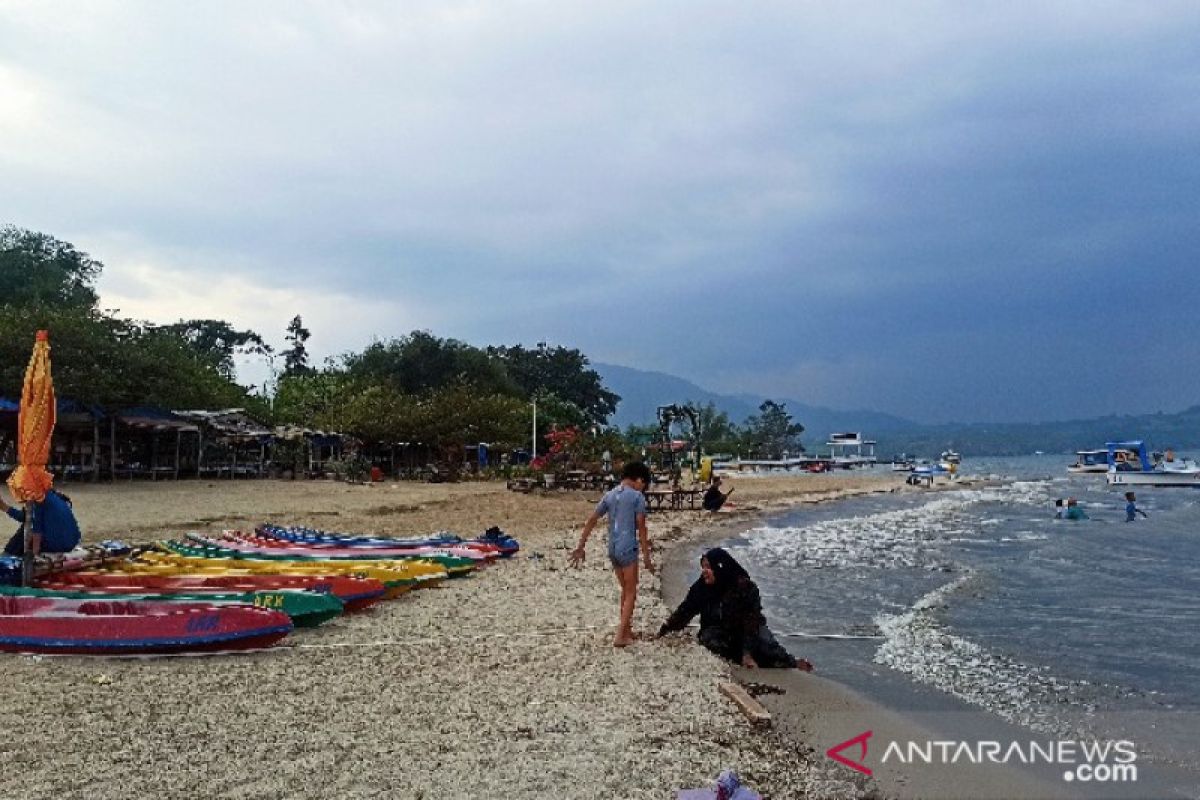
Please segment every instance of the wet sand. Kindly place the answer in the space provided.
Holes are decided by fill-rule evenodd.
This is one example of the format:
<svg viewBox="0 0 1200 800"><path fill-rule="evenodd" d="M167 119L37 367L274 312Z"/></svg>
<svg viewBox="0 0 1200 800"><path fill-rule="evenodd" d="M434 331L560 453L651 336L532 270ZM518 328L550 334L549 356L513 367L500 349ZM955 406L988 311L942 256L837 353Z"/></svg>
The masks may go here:
<svg viewBox="0 0 1200 800"><path fill-rule="evenodd" d="M1006 798L1077 798L1059 779L1060 768L1046 768L1035 774L1019 767L959 764L949 766L882 763L880 759L889 742L928 741L1028 740L1030 733L950 698L941 699L932 707L924 707L917 696L893 697L894 704L871 699L822 674L819 661L814 671L747 669L729 664L731 678L751 687L760 703L771 712L776 734L809 760L811 769L854 783L861 797L1002 800ZM698 577L698 553L758 524L763 515L778 507L773 503L764 503L763 510L712 521L672 547L662 576L664 601L669 608L681 601L690 583ZM873 773L869 777L832 761L824 754L827 749L870 730L867 764ZM784 639L784 643L795 655L804 656L803 639ZM987 483L961 481L955 484L939 483L932 492ZM790 498L789 506L826 498L810 496ZM844 752L851 760L859 756L857 745ZM694 643L695 628L678 636ZM931 491L904 486L896 491Z"/></svg>
<svg viewBox="0 0 1200 800"><path fill-rule="evenodd" d="M409 535L447 529L472 536L495 524L522 540L521 555L476 574L295 635L271 652L242 656L138 660L1 656L0 709L6 767L0 797L183 797L666 798L672 789L706 785L723 767L736 767L751 784L775 798L863 796L863 783L830 769L818 743L800 744L785 731L755 732L716 689L730 667L685 638L642 642L622 650L611 647L618 591L596 536L583 569L566 569L566 556L598 495L586 492L516 494L495 483L349 485L331 482L190 481L67 486L89 542L118 537L133 542L268 521L366 533ZM718 516L723 522L792 503L898 488L897 477L838 475L736 480L738 512ZM712 518L698 511L652 514L650 535L656 547L697 537ZM652 633L666 616L659 577L642 574L635 628Z"/></svg>

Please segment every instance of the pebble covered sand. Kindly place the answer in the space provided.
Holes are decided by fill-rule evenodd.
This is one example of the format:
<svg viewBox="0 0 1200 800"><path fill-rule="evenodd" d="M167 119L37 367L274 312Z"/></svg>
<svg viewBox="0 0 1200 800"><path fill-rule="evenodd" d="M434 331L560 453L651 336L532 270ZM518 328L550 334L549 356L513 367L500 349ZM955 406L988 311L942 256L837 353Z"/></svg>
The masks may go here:
<svg viewBox="0 0 1200 800"><path fill-rule="evenodd" d="M747 782L774 798L861 796L861 788L833 772L803 745L752 728L716 690L729 668L683 635L613 649L617 591L598 533L582 570L567 569L566 558L598 492L513 493L497 483L349 485L335 482L188 481L67 487L89 541L118 537L132 542L271 522L386 535L413 535L448 529L471 537L496 524L521 540L521 554L480 572L293 636L271 652L239 656L134 660L0 656L0 726L5 732L0 797L117 798L142 797L237 798L670 798L672 789L707 785L723 767L735 767ZM799 476L738 481L738 513L718 515L724 523L779 505L895 488L900 481L888 476ZM700 535L713 518L696 511L652 514L651 537L656 549ZM634 629L651 633L666 616L658 577L643 574Z"/></svg>

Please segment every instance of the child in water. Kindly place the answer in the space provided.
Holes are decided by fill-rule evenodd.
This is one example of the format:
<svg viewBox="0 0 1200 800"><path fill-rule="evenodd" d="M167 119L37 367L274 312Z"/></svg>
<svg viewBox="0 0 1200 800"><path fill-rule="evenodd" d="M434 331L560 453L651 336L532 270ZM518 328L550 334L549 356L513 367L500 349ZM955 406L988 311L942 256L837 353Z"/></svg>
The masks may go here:
<svg viewBox="0 0 1200 800"><path fill-rule="evenodd" d="M1085 520L1089 519L1088 515L1079 507L1075 498L1068 498L1067 503L1067 507L1064 518L1070 520Z"/></svg>
<svg viewBox="0 0 1200 800"><path fill-rule="evenodd" d="M1141 514L1143 518L1148 518L1147 514L1136 506L1136 500L1134 491L1125 492L1126 505L1125 509L1126 513L1126 522L1131 522L1135 520L1137 514Z"/></svg>

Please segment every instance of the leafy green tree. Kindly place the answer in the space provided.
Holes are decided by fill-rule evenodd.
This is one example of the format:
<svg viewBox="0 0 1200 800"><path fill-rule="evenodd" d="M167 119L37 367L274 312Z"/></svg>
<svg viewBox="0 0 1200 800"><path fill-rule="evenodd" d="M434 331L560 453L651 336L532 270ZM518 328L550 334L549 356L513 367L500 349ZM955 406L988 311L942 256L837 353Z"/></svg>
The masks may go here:
<svg viewBox="0 0 1200 800"><path fill-rule="evenodd" d="M543 433L554 427L562 428L573 427L585 428L591 426L583 409L551 392L543 391L536 396L539 433ZM532 405L527 405L526 416L532 419Z"/></svg>
<svg viewBox="0 0 1200 800"><path fill-rule="evenodd" d="M283 374L286 378L290 376L311 374L313 370L309 365L306 344L311 335L311 331L304 326L300 315L296 315L287 326L287 334L285 338L291 345L283 352L284 360L284 369Z"/></svg>
<svg viewBox="0 0 1200 800"><path fill-rule="evenodd" d="M431 412L426 421L425 441L457 448L484 442L495 445L516 446L524 442L528 430L529 406L519 398L498 393L483 393L468 385L458 384L439 391L425 401L423 406Z"/></svg>
<svg viewBox="0 0 1200 800"><path fill-rule="evenodd" d="M325 419L338 429L355 435L368 442L386 442L413 441L413 434L423 426L423 419L416 398L398 392L389 386L378 385L347 391L348 386L343 384L335 406L328 410Z"/></svg>
<svg viewBox="0 0 1200 800"><path fill-rule="evenodd" d="M341 404L351 397L350 382L343 373L328 371L313 374L285 376L279 381L273 404L275 417L281 422L318 427L338 427L333 421Z"/></svg>
<svg viewBox="0 0 1200 800"><path fill-rule="evenodd" d="M741 433L736 425L731 422L727 413L719 409L712 401L696 407L700 425L700 437L703 450L706 454L719 453L732 453L738 449Z"/></svg>
<svg viewBox="0 0 1200 800"><path fill-rule="evenodd" d="M226 321L210 319L195 319L157 327L159 333L180 338L204 361L212 365L220 375L230 380L234 379L235 371L234 354L254 354L266 356L272 354L272 348L253 330L237 330Z"/></svg>
<svg viewBox="0 0 1200 800"><path fill-rule="evenodd" d="M652 424L639 425L630 423L624 433L624 437L632 448L639 453L644 448L658 440L660 436L659 426Z"/></svg>
<svg viewBox="0 0 1200 800"><path fill-rule="evenodd" d="M759 406L759 414L749 418L746 423L743 441L749 451L753 454L768 458L781 458L784 453L794 454L804 452L798 437L804 430L804 426L792 421L792 417L786 410L786 404L767 400Z"/></svg>
<svg viewBox="0 0 1200 800"><path fill-rule="evenodd" d="M57 396L107 408L146 405L180 408L247 406L251 401L243 390L204 361L184 342L132 321L111 317L89 309L55 309L32 307L0 307L0 392L10 397L19 395L36 330L50 330L52 368Z"/></svg>
<svg viewBox="0 0 1200 800"><path fill-rule="evenodd" d="M103 269L103 264L68 243L45 234L7 225L0 228L0 303L7 306L63 308L90 310L95 308L98 300L93 284Z"/></svg>
<svg viewBox="0 0 1200 800"><path fill-rule="evenodd" d="M581 351L560 346L552 347L542 341L532 350L519 345L488 348L487 352L503 364L508 375L519 387L524 396L529 397L551 394L582 411L582 426L604 425L615 410L621 397L605 388L598 373L588 368L589 360Z"/></svg>
<svg viewBox="0 0 1200 800"><path fill-rule="evenodd" d="M442 339L426 331L415 331L404 337L386 342L375 342L361 352L344 356L343 363L347 376L361 385L387 385L402 393L425 394L456 383L468 384L486 393L494 392L515 394L517 389L500 364L478 348L453 339Z"/></svg>

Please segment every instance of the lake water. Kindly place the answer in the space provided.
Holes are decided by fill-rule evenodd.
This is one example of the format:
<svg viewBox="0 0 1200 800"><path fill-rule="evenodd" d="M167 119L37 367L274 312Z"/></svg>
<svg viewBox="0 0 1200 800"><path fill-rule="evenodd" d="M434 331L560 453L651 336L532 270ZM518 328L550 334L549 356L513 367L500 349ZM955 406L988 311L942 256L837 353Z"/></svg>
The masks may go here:
<svg viewBox="0 0 1200 800"><path fill-rule="evenodd" d="M936 695L978 707L1033 732L1130 738L1138 742L1141 757L1195 767L1200 731L1200 490L1139 488L1138 504L1150 517L1126 523L1123 492L1108 487L1102 475L1068 475L1069 456L967 460L962 467L963 476L992 476L1000 481L988 487L873 496L791 510L726 543L759 583L770 624L777 633L829 633L880 637L871 639L824 641L797 637L781 638L792 651L814 660L821 672L870 694L888 694L893 705L909 703L924 710L937 706ZM1054 498L1075 496L1091 519L1080 521L1054 520Z"/></svg>

